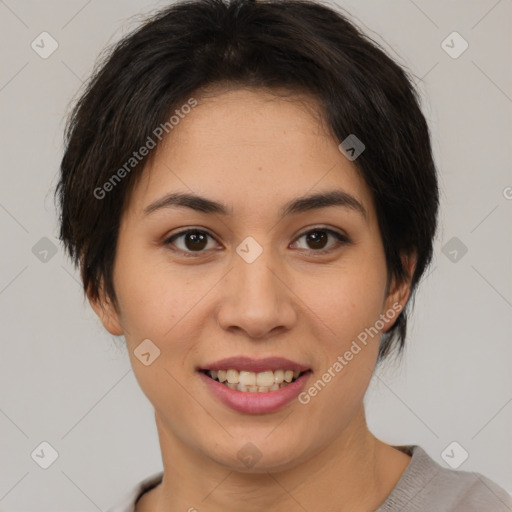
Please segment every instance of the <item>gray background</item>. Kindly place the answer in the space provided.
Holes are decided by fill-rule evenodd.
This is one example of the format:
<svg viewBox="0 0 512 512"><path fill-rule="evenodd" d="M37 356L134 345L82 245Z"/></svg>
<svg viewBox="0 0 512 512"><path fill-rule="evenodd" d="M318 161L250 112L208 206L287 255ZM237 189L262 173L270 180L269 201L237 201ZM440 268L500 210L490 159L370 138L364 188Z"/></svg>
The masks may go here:
<svg viewBox="0 0 512 512"><path fill-rule="evenodd" d="M91 511L107 509L136 482L162 468L151 406L136 384L122 341L108 336L83 300L79 279L58 245L56 217L52 194L62 153L62 133L65 115L100 51L136 25L141 16L166 2L132 1L24 1L0 0L2 45L1 54L0 104L2 113L0 218L2 238L0 289L2 332L0 363L0 509L12 511ZM404 363L378 372L367 398L369 424L376 435L393 444L421 444L435 460L446 466L441 454L454 440L470 455L458 469L479 471L512 492L512 409L511 242L510 217L512 207L511 144L511 0L449 1L392 0L340 2L374 38L385 40L385 47L413 72L423 97L423 108L431 127L442 190L441 222L432 270L418 292ZM43 440L51 444L60 456L48 469L42 469L30 456ZM46 30L60 45L48 59L41 58L30 45ZM470 44L467 50L455 60L440 45L455 30ZM453 53L461 48L460 41L447 39ZM449 455L457 462L463 453L458 446Z"/></svg>

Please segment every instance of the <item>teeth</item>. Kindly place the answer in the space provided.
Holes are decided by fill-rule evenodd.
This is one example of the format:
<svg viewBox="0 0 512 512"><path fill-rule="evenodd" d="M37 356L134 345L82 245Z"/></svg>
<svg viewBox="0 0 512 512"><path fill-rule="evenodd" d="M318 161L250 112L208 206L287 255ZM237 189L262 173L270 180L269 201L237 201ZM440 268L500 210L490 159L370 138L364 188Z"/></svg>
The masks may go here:
<svg viewBox="0 0 512 512"><path fill-rule="evenodd" d="M273 372L274 374L274 382L278 384L281 384L284 380L284 371L282 370L277 370Z"/></svg>
<svg viewBox="0 0 512 512"><path fill-rule="evenodd" d="M209 376L228 386L229 388L245 392L265 392L274 391L283 387L299 377L301 371L296 371L279 369L274 371L265 371L257 373L243 370L239 371L231 368L227 370L209 370Z"/></svg>
<svg viewBox="0 0 512 512"><path fill-rule="evenodd" d="M257 382L257 385L261 387L268 387L273 385L275 380L274 377L274 372L272 371L264 371L266 372L261 372L257 374L256 378Z"/></svg>
<svg viewBox="0 0 512 512"><path fill-rule="evenodd" d="M289 383L290 382L292 381L294 376L294 372L292 370L288 370L284 372L284 380Z"/></svg>
<svg viewBox="0 0 512 512"><path fill-rule="evenodd" d="M239 383L244 385L247 386L255 386L256 384L256 374L253 372L244 371L240 371L239 376ZM258 382L258 385L264 385Z"/></svg>
<svg viewBox="0 0 512 512"><path fill-rule="evenodd" d="M233 369L228 369L226 375L228 383L235 384L237 384L239 381L239 373L238 371Z"/></svg>

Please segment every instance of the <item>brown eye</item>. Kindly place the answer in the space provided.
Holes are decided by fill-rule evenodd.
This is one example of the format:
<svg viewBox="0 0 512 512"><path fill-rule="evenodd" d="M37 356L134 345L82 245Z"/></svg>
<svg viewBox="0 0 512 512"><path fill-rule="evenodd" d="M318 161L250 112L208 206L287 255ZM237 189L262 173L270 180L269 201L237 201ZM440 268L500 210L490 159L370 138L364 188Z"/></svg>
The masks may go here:
<svg viewBox="0 0 512 512"><path fill-rule="evenodd" d="M170 236L164 243L167 245L173 245L180 251L188 255L191 253L200 253L205 252L204 249L210 249L214 247L208 246L209 241L214 239L210 234L204 231L198 230L187 230Z"/></svg>
<svg viewBox="0 0 512 512"><path fill-rule="evenodd" d="M332 251L339 247L339 246L349 244L350 240L342 234L327 228L316 228L299 236L294 244L298 244L299 248L313 253L322 254ZM299 240L305 240L305 244L300 247ZM334 243L331 242L329 247L329 239L334 240Z"/></svg>
<svg viewBox="0 0 512 512"><path fill-rule="evenodd" d="M323 231L314 231L306 234L306 240L310 248L315 249L323 249L327 243L328 239L328 235Z"/></svg>
<svg viewBox="0 0 512 512"><path fill-rule="evenodd" d="M205 248L207 244L207 237L204 233L198 232L190 232L185 235L184 240L185 245L188 249L193 251L197 250L201 250Z"/></svg>

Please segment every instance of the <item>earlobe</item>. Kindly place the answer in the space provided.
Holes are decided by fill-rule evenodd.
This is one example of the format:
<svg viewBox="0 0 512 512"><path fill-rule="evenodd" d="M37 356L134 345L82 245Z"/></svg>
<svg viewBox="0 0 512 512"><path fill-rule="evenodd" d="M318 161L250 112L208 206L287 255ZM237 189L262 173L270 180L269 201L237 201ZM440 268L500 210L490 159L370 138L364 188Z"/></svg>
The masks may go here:
<svg viewBox="0 0 512 512"><path fill-rule="evenodd" d="M410 295L411 289L411 281L416 265L417 257L415 253L402 258L403 265L407 273L407 278L399 282L394 279L391 285L385 303L385 311L393 314L386 314L390 321L385 321L386 325L383 331L386 332L392 328L399 314L404 310Z"/></svg>
<svg viewBox="0 0 512 512"><path fill-rule="evenodd" d="M111 334L117 336L124 334L119 317L119 314L111 299L107 296L103 289L99 289L97 296L94 296L89 289L87 295L90 304L93 309L107 331Z"/></svg>

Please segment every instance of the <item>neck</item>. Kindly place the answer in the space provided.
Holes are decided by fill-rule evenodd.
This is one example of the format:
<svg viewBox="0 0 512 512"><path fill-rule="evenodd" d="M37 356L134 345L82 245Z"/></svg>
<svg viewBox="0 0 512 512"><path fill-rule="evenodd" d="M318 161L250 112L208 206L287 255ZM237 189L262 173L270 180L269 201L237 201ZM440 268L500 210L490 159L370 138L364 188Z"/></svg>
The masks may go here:
<svg viewBox="0 0 512 512"><path fill-rule="evenodd" d="M218 463L186 445L172 433L156 415L156 420L164 467L164 476L161 484L143 496L137 504L136 512L215 511L245 510L249 512L293 510L314 512L327 510L352 511L375 510L385 499L397 482L410 460L408 456L376 439L367 428L363 407L348 427L326 447L310 458L286 470L255 473L238 472Z"/></svg>

